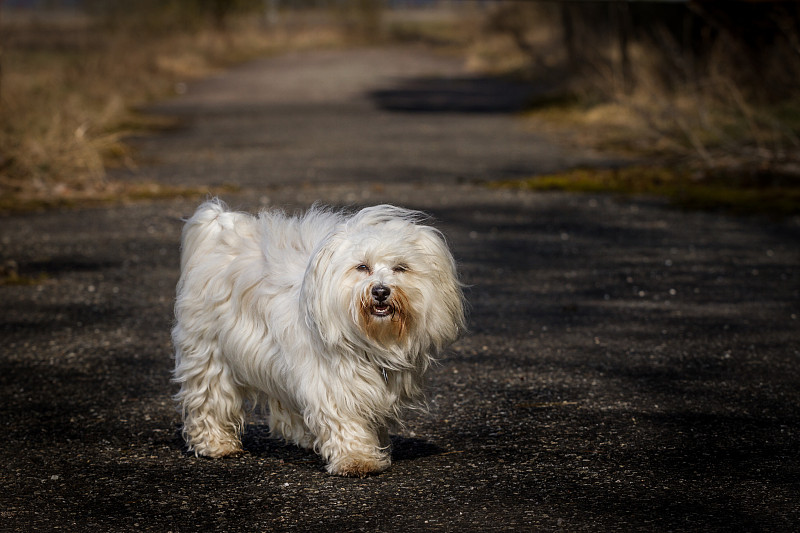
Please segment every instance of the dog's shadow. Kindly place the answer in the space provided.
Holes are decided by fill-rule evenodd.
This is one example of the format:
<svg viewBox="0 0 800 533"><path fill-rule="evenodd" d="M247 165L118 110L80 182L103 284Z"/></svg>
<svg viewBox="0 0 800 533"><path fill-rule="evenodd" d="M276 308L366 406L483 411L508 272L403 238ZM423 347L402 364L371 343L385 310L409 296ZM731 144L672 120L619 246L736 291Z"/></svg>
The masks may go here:
<svg viewBox="0 0 800 533"><path fill-rule="evenodd" d="M246 430L242 436L242 445L245 452L255 457L276 459L286 463L315 465L319 468L323 468L324 464L316 453L285 442L280 439L270 437L269 426L256 424L247 425ZM443 452L440 447L423 439L393 435L391 437L393 462L409 461L437 455Z"/></svg>
<svg viewBox="0 0 800 533"><path fill-rule="evenodd" d="M321 458L314 452L286 442L278 438L271 438L268 425L259 424L249 424L242 436L243 453L254 457L275 460L288 464L297 465L304 465L315 470L323 471L325 465ZM390 437L392 445L392 462L412 461L441 454L445 451L438 446L423 439L394 435ZM176 427L173 437L170 441L170 445L176 448L181 448L186 457L195 455L187 450L183 439L180 433L180 428Z"/></svg>
<svg viewBox="0 0 800 533"><path fill-rule="evenodd" d="M443 453L443 449L436 445L428 441L417 438L396 435L390 437L392 444L392 457L393 461L411 461L422 458L434 456Z"/></svg>

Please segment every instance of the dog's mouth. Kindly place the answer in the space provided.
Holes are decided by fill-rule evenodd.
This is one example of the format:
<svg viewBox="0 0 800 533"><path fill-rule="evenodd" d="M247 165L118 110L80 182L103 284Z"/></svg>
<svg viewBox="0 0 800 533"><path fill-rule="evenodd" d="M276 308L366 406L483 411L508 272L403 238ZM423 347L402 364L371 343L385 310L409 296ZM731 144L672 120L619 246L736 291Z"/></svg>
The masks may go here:
<svg viewBox="0 0 800 533"><path fill-rule="evenodd" d="M371 307L370 311L373 316L380 317L386 317L392 315L393 311L393 307L389 304L384 302L382 303L374 303Z"/></svg>

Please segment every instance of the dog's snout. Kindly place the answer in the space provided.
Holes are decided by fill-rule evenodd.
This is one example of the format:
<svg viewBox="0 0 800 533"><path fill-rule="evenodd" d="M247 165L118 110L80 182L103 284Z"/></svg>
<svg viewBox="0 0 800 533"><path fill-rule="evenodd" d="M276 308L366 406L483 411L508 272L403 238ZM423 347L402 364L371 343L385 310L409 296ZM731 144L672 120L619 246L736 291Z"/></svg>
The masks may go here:
<svg viewBox="0 0 800 533"><path fill-rule="evenodd" d="M374 297L376 301L381 302L385 301L389 296L391 291L389 287L384 285L376 285L371 289L371 293L373 297Z"/></svg>

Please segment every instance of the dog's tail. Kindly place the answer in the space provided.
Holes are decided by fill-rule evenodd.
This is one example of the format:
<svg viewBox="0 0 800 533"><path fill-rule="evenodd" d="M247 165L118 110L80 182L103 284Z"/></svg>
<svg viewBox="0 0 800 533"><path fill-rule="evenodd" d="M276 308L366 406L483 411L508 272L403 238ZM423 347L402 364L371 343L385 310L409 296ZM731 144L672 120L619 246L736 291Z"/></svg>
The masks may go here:
<svg viewBox="0 0 800 533"><path fill-rule="evenodd" d="M200 205L192 216L186 222L182 232L181 243L181 271L185 270L187 264L192 257L206 247L213 246L218 242L219 236L224 230L233 229L237 219L241 217L240 213L231 212L224 202L217 198L213 198Z"/></svg>

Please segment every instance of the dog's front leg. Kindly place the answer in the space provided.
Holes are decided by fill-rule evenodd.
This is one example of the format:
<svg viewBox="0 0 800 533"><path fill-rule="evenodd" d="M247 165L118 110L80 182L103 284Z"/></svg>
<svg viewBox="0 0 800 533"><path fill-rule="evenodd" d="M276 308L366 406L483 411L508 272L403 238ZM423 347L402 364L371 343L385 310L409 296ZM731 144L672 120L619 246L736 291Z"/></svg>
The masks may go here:
<svg viewBox="0 0 800 533"><path fill-rule="evenodd" d="M327 463L326 469L331 474L350 477L364 477L382 472L391 466L391 454L388 433L385 427L377 428L367 421L342 417L341 413L318 411L311 417L305 417L314 425L311 429L317 436L315 447Z"/></svg>

